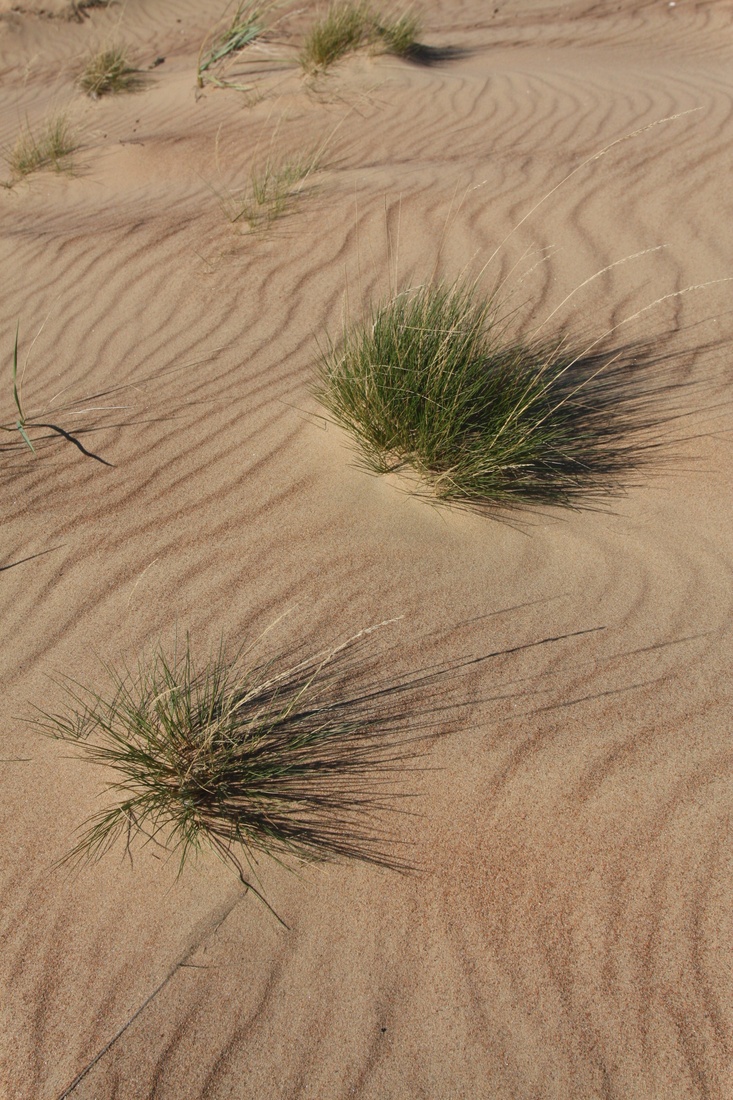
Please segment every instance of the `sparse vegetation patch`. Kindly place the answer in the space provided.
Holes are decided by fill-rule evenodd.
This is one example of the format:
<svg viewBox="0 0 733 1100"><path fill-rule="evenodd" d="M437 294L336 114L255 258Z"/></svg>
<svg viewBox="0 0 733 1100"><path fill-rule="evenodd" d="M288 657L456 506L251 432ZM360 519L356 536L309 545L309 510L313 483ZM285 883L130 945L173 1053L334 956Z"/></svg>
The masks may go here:
<svg viewBox="0 0 733 1100"><path fill-rule="evenodd" d="M230 21L219 34L208 35L202 44L197 65L197 84L201 88L208 82L221 87L233 87L242 90L249 90L248 86L244 86L233 83L214 75L214 70L229 57L237 53L253 42L264 33L268 26L269 13L277 6L277 1L263 2L259 0L240 0Z"/></svg>
<svg viewBox="0 0 733 1100"><path fill-rule="evenodd" d="M242 193L231 193L221 196L223 208L232 223L244 222L253 230L262 230L267 228L278 218L285 214L295 201L305 182L318 166L319 154L312 152L281 159L269 158L263 167L252 171L249 184Z"/></svg>
<svg viewBox="0 0 733 1100"><path fill-rule="evenodd" d="M107 95L133 91L138 89L142 86L141 74L131 63L128 51L124 46L114 46L102 50L90 56L78 80L81 89L94 99Z"/></svg>
<svg viewBox="0 0 733 1100"><path fill-rule="evenodd" d="M48 167L60 172L70 167L70 158L79 145L66 115L60 114L49 118L34 130L27 124L10 150L5 154L14 180L22 179L32 173Z"/></svg>

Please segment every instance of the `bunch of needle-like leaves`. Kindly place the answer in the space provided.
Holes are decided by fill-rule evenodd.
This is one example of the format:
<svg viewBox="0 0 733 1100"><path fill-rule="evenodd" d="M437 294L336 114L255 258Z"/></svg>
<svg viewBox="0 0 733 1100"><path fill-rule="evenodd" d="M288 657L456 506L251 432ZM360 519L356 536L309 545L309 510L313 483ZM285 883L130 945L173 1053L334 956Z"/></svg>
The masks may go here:
<svg viewBox="0 0 733 1100"><path fill-rule="evenodd" d="M252 667L242 657L228 661L222 648L201 665L195 663L188 640L170 659L160 648L134 671L112 676L112 690L101 695L70 684L71 706L66 714L44 714L37 724L52 736L77 743L84 758L111 769L108 791L116 800L93 817L71 856L99 856L117 841L140 833L177 853L182 866L192 851L208 845L242 870L242 862L252 865L258 852L297 859L350 857L397 868L405 866L381 820L384 812L398 808L401 795L396 785L405 761L416 754L407 737L409 707L398 705L405 691L414 695L415 684L353 686L358 660L351 652L359 637L338 648L281 670L271 665Z"/></svg>
<svg viewBox="0 0 733 1100"><path fill-rule="evenodd" d="M375 308L367 320L346 329L339 344L328 343L318 366L317 395L338 421L354 435L366 466L379 473L412 466L437 498L475 506L551 503L579 506L618 490L656 444L652 429L662 418L651 399L660 384L650 378L643 349L594 350L597 343L571 345L566 339L524 341L511 337L495 298L483 298L475 283L431 284L397 295Z"/></svg>

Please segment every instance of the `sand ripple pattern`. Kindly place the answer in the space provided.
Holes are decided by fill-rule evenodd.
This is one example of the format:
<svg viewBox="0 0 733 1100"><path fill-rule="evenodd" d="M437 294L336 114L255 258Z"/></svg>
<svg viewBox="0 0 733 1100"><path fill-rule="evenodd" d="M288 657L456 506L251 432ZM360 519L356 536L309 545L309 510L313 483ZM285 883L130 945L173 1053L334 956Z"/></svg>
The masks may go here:
<svg viewBox="0 0 733 1100"><path fill-rule="evenodd" d="M221 6L212 0L127 0L119 29L146 64L165 56L141 94L92 105L72 87L77 58L121 17L113 7L77 24L45 17L31 0L22 13L0 3L0 71L9 94L0 114L0 142L12 141L19 123L65 103L83 135L75 176L40 175L1 193L4 290L0 340L7 361L19 319L25 408L40 422L62 425L85 449L49 430L35 461L20 445L0 448L3 731L0 812L0 1096L9 1100L169 1100L322 1097L555 1100L725 1100L733 1094L731 783L733 532L730 515L730 335L731 217L729 192L733 120L729 2L574 4L425 0L425 41L463 51L449 64L424 68L386 57L348 62L314 91L285 60L257 83L263 98L193 88L197 50ZM291 608L264 646L320 648L383 619L403 617L374 638L379 664L395 679L437 664L455 669L443 682L444 722L421 771L405 778L417 811L398 825L422 866L412 877L338 865L293 876L276 867L259 867L268 898L292 927L284 933L221 866L204 859L181 879L156 847L73 874L56 868L81 820L99 807L104 780L24 723L31 705L60 706L59 672L97 685L102 661L134 661L147 645L187 628L201 645L254 637ZM317 341L374 297L439 273L480 272L489 288L502 279L526 331L544 322L594 336L617 327L617 339L671 338L670 382L678 382L680 459L601 513L532 514L516 525L436 509L354 466L346 440L324 420L310 390ZM330 136L321 163L293 210L262 235L236 230L222 214L220 195L238 190L273 148L293 154ZM282 55L292 54L307 11L282 24ZM7 378L0 386L1 424L14 415ZM586 159L588 163L526 218L537 202Z"/></svg>

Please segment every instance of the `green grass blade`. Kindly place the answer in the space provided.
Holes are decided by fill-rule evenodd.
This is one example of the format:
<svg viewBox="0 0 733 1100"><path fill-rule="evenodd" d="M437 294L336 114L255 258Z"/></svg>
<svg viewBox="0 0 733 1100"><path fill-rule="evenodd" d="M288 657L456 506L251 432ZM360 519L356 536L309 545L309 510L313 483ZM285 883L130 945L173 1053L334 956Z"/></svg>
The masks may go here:
<svg viewBox="0 0 733 1100"><path fill-rule="evenodd" d="M27 434L23 425L22 425L19 420L16 424L17 429L21 435L23 439L34 455L36 454L35 448L33 446Z"/></svg>
<svg viewBox="0 0 733 1100"><path fill-rule="evenodd" d="M17 383L18 344L19 332L19 321L16 327L16 333L14 345L13 362L13 369L12 373L13 379L13 394L15 403L18 413L20 422L18 425L19 429L25 422L25 419L21 404Z"/></svg>

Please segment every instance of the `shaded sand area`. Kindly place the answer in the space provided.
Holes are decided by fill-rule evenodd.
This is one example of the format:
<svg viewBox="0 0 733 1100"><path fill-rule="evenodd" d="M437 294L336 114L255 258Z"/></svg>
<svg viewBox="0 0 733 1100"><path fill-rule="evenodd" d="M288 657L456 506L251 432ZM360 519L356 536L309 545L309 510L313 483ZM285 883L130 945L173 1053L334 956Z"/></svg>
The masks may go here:
<svg viewBox="0 0 733 1100"><path fill-rule="evenodd" d="M360 55L309 85L292 62L314 4L280 23L274 40L233 61L225 76L252 91L195 87L197 52L223 5L207 0L136 0L62 20L63 2L0 3L1 143L12 146L20 127L62 108L81 137L71 173L40 172L2 191L1 424L14 422L10 365L17 322L26 414L78 438L35 430L37 459L12 435L0 439L2 661L0 1094L4 1100L163 1100L322 1097L551 1100L733 1097L731 821L731 681L733 586L731 343L731 226L733 7L729 0L558 4L543 0L424 0L422 41L457 53L437 66ZM414 797L389 824L420 871L407 876L351 862L288 870L261 862L260 881L287 932L213 855L183 871L152 843L74 872L55 867L113 779L29 727L32 705L61 708L60 672L97 688L102 660L119 668L180 629L202 648L255 638L287 611L263 643L266 653L320 650L386 618L399 620L370 636L364 675L399 679L436 665L449 670L416 709L442 706L437 733L399 787ZM499 518L439 508L358 467L344 435L324 419L310 389L318 342L391 286L482 270L486 288L505 278L520 332L548 324L592 339L621 324L609 341L651 339L665 354L660 408L676 410L674 451L600 511L551 510ZM272 154L294 155L324 146L294 205L264 232L228 220L222 207ZM90 101L73 86L85 53L114 35L129 45L146 80L138 92ZM524 221L524 216L572 170L618 139L675 115L591 160Z"/></svg>

